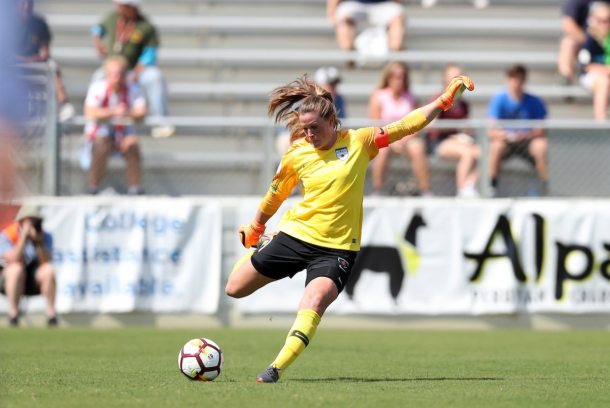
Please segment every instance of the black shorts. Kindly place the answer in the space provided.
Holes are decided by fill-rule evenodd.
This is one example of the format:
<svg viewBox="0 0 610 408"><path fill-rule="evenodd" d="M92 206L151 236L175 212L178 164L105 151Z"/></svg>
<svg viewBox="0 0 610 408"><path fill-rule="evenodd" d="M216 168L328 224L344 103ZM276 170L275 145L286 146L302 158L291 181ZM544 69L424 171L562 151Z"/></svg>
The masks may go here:
<svg viewBox="0 0 610 408"><path fill-rule="evenodd" d="M517 156L525 160L531 164L531 165L535 166L535 159L531 155L529 151L529 147L532 139L527 139L517 143L511 142L507 142L505 151L503 159L507 159L514 156Z"/></svg>
<svg viewBox="0 0 610 408"><path fill-rule="evenodd" d="M35 280L35 275L37 270L39 266L38 262L33 261L26 266L26 278L25 282L24 295L31 296L40 295L41 293L40 289L38 285ZM0 265L0 293L6 295L5 289L4 278L2 268Z"/></svg>
<svg viewBox="0 0 610 408"><path fill-rule="evenodd" d="M251 260L254 267L261 274L269 278L277 280L288 277L292 278L297 273L305 269L307 273L306 286L314 279L318 277L326 277L333 280L340 294L348 280L358 251L353 251L321 247L303 241L281 232L271 240L272 241L253 254Z"/></svg>

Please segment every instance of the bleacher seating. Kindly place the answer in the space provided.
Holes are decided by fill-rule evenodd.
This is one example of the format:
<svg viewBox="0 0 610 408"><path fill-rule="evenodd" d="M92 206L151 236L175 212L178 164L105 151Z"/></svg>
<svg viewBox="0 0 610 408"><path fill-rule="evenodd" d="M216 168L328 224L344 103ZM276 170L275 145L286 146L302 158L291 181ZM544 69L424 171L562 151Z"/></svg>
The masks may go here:
<svg viewBox="0 0 610 408"><path fill-rule="evenodd" d="M355 54L339 51L332 28L325 18L325 0L296 1L292 0L147 0L142 10L159 28L162 44L158 60L168 81L171 115L183 116L265 117L267 94L273 87L290 81L307 71L311 76L319 65L335 65L342 69L346 61L357 59ZM410 63L413 90L421 102L440 90L440 73L445 62L461 63L477 85L477 92L469 96L474 118L484 118L489 97L503 86L505 66L520 61L530 68L529 89L546 100L550 109L550 118L592 118L590 94L578 86L562 87L553 85L560 28L560 7L563 0L493 0L489 8L475 11L467 0L446 0L433 9L423 9L416 0L406 1L407 29L407 50L389 55L388 59L397 59ZM108 0L42 0L36 4L36 10L46 15L54 36L52 54L63 70L70 97L80 109L92 71L100 62L91 44L89 28L113 7ZM369 61L362 69L342 70L343 80L340 90L346 96L349 117L366 117L368 98L377 81L383 61ZM571 97L570 105L564 101Z"/></svg>

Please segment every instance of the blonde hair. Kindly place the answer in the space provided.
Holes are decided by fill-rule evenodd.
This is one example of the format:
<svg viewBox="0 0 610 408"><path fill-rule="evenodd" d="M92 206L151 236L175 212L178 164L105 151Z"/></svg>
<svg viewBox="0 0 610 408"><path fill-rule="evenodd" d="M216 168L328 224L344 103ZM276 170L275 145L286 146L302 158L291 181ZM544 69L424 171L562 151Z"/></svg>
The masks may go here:
<svg viewBox="0 0 610 408"><path fill-rule="evenodd" d="M298 139L305 137L305 133L300 123L299 115L312 112L316 113L322 118L326 120L335 117L335 131L341 123L337 117L337 113L332 95L316 83L308 80L307 73L300 78L286 85L275 88L270 94L270 100L268 110L268 116L275 116L275 123L285 122L290 132L290 144L294 143Z"/></svg>
<svg viewBox="0 0 610 408"><path fill-rule="evenodd" d="M402 68L405 72L404 83L403 81L404 90L408 93L410 84L409 79L409 69L407 65L401 62L397 61L390 61L384 68L381 75L380 80L378 84L377 89L383 89L388 87L388 79L393 70L397 68Z"/></svg>
<svg viewBox="0 0 610 408"><path fill-rule="evenodd" d="M604 41L606 36L601 33L595 26L591 21L600 10L604 10L610 11L610 4L602 1L596 1L591 3L590 7L589 16L588 15L589 21L589 26L588 31L594 39L598 41L600 44Z"/></svg>
<svg viewBox="0 0 610 408"><path fill-rule="evenodd" d="M114 56L110 56L104 61L103 66L105 70L109 64L114 63L119 63L122 67L124 72L125 70L126 72L129 66L127 59L121 55L112 55Z"/></svg>

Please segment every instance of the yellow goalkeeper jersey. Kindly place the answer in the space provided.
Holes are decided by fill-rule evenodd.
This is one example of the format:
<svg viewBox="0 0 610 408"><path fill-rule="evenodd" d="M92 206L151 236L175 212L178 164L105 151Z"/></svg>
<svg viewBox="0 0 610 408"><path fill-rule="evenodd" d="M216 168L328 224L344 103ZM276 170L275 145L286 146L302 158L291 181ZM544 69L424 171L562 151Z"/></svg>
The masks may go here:
<svg viewBox="0 0 610 408"><path fill-rule="evenodd" d="M357 251L360 247L363 210L362 206L365 176L368 164L378 153L379 149L375 141L374 128L364 128L357 130L338 130L336 143L329 150L317 150L303 138L295 142L283 157L280 166L260 207L263 213L273 215L301 179L303 186L303 199L284 215L279 225L279 230L303 241L324 247Z"/></svg>

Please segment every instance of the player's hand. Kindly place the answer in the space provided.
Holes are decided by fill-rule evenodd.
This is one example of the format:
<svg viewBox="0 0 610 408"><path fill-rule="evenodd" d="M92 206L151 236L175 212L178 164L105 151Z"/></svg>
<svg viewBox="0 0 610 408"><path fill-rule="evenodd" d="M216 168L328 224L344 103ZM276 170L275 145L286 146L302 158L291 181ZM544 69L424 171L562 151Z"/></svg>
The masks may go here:
<svg viewBox="0 0 610 408"><path fill-rule="evenodd" d="M128 109L127 105L123 103L119 103L119 104L115 106L114 111L114 116L120 117L124 117L128 115Z"/></svg>
<svg viewBox="0 0 610 408"><path fill-rule="evenodd" d="M239 231L239 235L240 241L245 248L249 248L257 244L261 235L265 233L265 225L259 223L254 219L250 224L246 225L240 226Z"/></svg>
<svg viewBox="0 0 610 408"><path fill-rule="evenodd" d="M437 105L443 110L445 111L452 107L455 100L459 98L465 90L473 91L475 87L473 81L469 77L465 76L461 76L453 79L447 88L444 94L441 95L436 101Z"/></svg>

